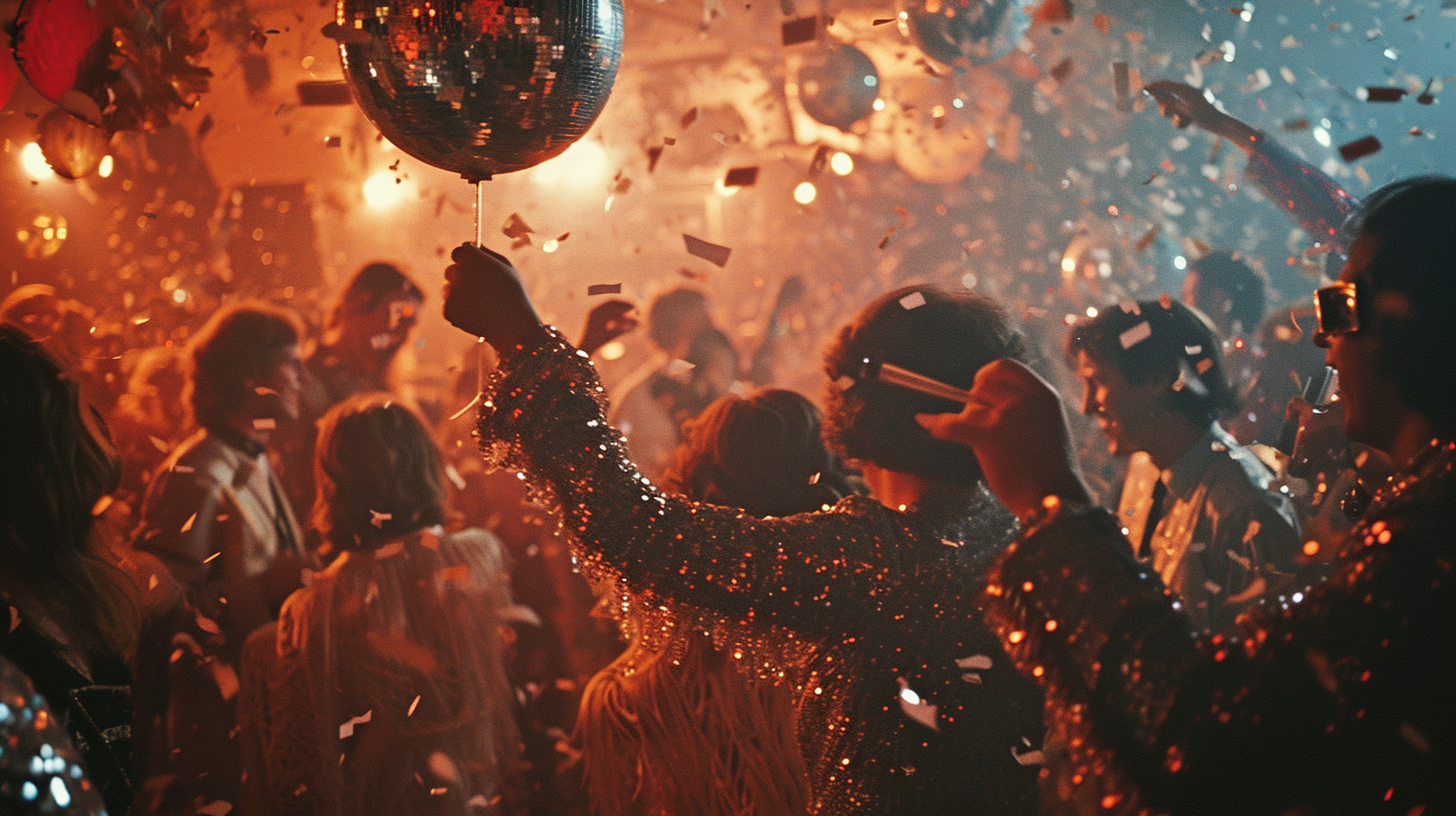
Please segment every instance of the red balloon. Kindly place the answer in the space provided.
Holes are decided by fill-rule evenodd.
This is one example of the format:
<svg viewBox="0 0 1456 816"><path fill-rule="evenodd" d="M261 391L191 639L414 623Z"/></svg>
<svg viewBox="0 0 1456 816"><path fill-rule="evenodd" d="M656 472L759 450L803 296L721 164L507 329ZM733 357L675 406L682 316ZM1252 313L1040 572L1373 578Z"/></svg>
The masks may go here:
<svg viewBox="0 0 1456 816"><path fill-rule="evenodd" d="M18 67L8 53L0 55L0 108L4 107L14 89L20 74Z"/></svg>
<svg viewBox="0 0 1456 816"><path fill-rule="evenodd" d="M101 64L92 67L105 69L103 54L92 54L106 31L101 14L85 0L25 0L21 6L15 25L14 49L20 68L35 89L48 100L58 102L66 91L76 88L87 66L88 57Z"/></svg>

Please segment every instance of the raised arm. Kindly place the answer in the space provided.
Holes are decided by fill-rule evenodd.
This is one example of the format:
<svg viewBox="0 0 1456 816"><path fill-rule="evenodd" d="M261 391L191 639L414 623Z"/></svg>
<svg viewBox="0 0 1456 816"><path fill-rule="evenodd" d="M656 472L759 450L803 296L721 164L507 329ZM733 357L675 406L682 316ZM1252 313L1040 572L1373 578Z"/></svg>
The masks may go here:
<svg viewBox="0 0 1456 816"><path fill-rule="evenodd" d="M1248 157L1245 175L1317 241L1343 251L1342 225L1358 206L1358 200L1316 167L1300 159L1267 134L1219 110L1197 89L1184 83L1160 80L1150 83L1145 89L1158 103L1161 112L1181 128L1192 124L1227 139L1244 151Z"/></svg>
<svg viewBox="0 0 1456 816"><path fill-rule="evenodd" d="M661 492L637 472L618 433L606 423L602 390L590 359L536 321L513 270L501 256L468 246L456 250L445 314L459 327L480 334L504 353L483 395L478 430L482 450L491 463L520 471L534 492L557 510L564 531L575 541L590 567L623 579L632 588L757 625L786 627L810 635L836 637L897 620L909 593L928 583L964 580L947 568L949 547L909 526L915 523L868 500L846 500L831 511L762 521L732 509L697 503ZM936 596L961 598L969 611L976 601L971 590Z"/></svg>

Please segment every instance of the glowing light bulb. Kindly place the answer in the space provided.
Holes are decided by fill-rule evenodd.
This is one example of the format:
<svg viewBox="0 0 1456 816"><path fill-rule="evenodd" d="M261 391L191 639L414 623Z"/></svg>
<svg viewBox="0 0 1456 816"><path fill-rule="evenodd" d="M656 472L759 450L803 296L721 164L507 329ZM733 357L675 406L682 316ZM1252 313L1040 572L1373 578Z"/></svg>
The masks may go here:
<svg viewBox="0 0 1456 816"><path fill-rule="evenodd" d="M363 193L366 203L371 207L378 209L387 209L396 206L404 198L405 184L397 179L393 172L387 171L382 171L369 177L363 185Z"/></svg>
<svg viewBox="0 0 1456 816"><path fill-rule="evenodd" d="M554 253L559 247L559 240L552 238L554 239L548 239L542 243L542 251L548 253Z"/></svg>
<svg viewBox="0 0 1456 816"><path fill-rule="evenodd" d="M21 163L25 170L36 180L44 180L54 175L38 144L33 141L25 145L21 152Z"/></svg>
<svg viewBox="0 0 1456 816"><path fill-rule="evenodd" d="M844 152L835 152L830 158L829 163L831 170L838 175L845 176L852 172L854 168L854 163L852 157L848 154Z"/></svg>
<svg viewBox="0 0 1456 816"><path fill-rule="evenodd" d="M98 166L97 172L99 177L104 178L108 178L112 173L114 169L114 160L112 156L108 154L102 158Z"/></svg>
<svg viewBox="0 0 1456 816"><path fill-rule="evenodd" d="M807 180L799 184L795 189L793 194L795 201L802 205L807 205L813 202L817 195L817 190L813 184Z"/></svg>

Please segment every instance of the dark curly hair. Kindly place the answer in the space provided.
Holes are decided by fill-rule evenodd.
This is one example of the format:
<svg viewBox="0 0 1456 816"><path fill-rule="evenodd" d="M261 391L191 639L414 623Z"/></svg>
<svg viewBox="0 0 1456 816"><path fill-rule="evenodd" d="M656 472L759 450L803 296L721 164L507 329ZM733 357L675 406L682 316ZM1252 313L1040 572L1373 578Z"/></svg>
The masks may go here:
<svg viewBox="0 0 1456 816"><path fill-rule="evenodd" d="M675 461L663 481L665 486L690 498L742 509L754 516L785 516L822 509L852 492L843 471L822 440L820 413L806 398L791 390L768 388L742 398L730 395L718 399L687 427L687 440L677 449Z"/></svg>
<svg viewBox="0 0 1456 816"><path fill-rule="evenodd" d="M304 332L303 323L291 312L261 301L249 301L231 305L216 313L193 339L190 346L190 370L188 398L198 425L207 428L216 428L224 425L227 413L243 403L249 396L248 380L263 380L279 362L279 355L290 347L299 344Z"/></svg>
<svg viewBox="0 0 1456 816"><path fill-rule="evenodd" d="M1166 391L1163 402L1167 408L1202 426L1225 412L1237 410L1240 402L1225 373L1221 340L1208 317L1176 300L1150 300L1104 309L1098 316L1075 325L1067 336L1066 349L1069 361L1074 363L1077 352L1082 351L1103 364L1113 366L1128 383L1138 385L1161 379L1173 386Z"/></svg>
<svg viewBox="0 0 1456 816"><path fill-rule="evenodd" d="M873 463L881 468L957 484L973 484L981 478L980 466L967 446L933 439L915 420L916 413L959 412L961 404L865 377L867 366L890 363L959 388L969 389L979 369L1000 357L1030 362L1028 345L997 302L973 293L953 293L930 286L909 286L890 291L870 303L842 329L825 352L824 369L829 381L826 399L825 439L843 458Z"/></svg>

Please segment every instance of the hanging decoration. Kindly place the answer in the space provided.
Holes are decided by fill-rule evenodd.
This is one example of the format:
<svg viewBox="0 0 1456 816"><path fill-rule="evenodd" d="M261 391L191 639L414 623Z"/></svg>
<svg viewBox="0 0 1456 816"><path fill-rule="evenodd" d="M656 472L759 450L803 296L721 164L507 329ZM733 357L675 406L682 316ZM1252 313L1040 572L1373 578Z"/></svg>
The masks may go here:
<svg viewBox="0 0 1456 816"><path fill-rule="evenodd" d="M528 168L556 156L584 134L600 114L611 91L619 67L624 26L622 0L338 0L337 19L324 32L338 41L345 76L362 111L394 145L420 160L477 182L498 174Z"/></svg>
<svg viewBox="0 0 1456 816"><path fill-rule="evenodd" d="M1020 43L1032 21L1032 15L1027 12L1028 6L1018 0L904 0L906 30L917 46L929 57L941 63L962 69L995 61L1006 55Z"/></svg>
<svg viewBox="0 0 1456 816"><path fill-rule="evenodd" d="M212 72L198 63L208 44L200 0L23 0L15 23L14 52L20 69L35 89L78 123L69 124L49 115L43 118L37 139L54 170L68 178L78 178L93 171L113 133L130 130L154 131L166 127L179 112L193 108L207 90ZM102 153L89 161L99 138Z"/></svg>
<svg viewBox="0 0 1456 816"><path fill-rule="evenodd" d="M875 66L864 52L849 44L824 43L806 55L798 73L798 99L805 112L820 123L844 130L870 115L879 92L879 78Z"/></svg>

